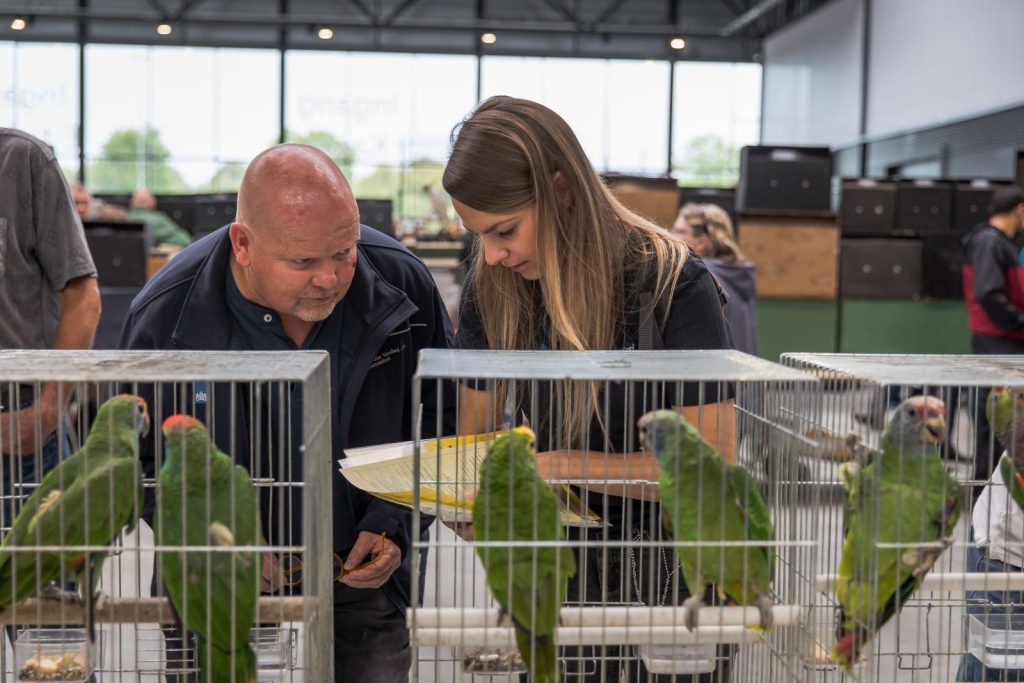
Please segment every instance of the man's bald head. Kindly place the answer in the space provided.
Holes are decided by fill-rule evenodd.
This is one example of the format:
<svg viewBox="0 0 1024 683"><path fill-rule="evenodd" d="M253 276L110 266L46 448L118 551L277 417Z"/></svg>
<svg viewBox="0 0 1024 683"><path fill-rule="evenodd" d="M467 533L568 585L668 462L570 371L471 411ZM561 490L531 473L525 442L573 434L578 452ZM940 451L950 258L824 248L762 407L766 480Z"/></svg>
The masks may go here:
<svg viewBox="0 0 1024 683"><path fill-rule="evenodd" d="M131 208L140 208L150 210L154 210L157 204L156 199L152 192L146 189L139 189L134 191L131 197L130 204Z"/></svg>
<svg viewBox="0 0 1024 683"><path fill-rule="evenodd" d="M245 173L239 190L237 204L237 222L242 223L257 231L265 227L281 229L295 222L302 222L314 216L318 210L336 211L339 217L349 214L357 215L358 211L350 186L335 162L322 151L312 146L299 144L282 144L262 152L252 160Z"/></svg>

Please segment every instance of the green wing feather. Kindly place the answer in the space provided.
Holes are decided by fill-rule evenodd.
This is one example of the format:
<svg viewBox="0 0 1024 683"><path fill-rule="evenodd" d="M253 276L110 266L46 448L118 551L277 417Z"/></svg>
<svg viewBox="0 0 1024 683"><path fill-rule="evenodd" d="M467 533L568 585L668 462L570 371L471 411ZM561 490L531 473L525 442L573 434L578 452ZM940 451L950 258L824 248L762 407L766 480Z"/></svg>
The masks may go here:
<svg viewBox="0 0 1024 683"><path fill-rule="evenodd" d="M694 595L702 594L707 584L714 583L731 601L744 605L754 604L758 598L769 596L775 551L769 546L714 546L715 541L773 541L775 535L768 508L755 481L743 467L726 462L690 423L674 411L659 411L652 414L652 429L659 429L673 436L661 436L655 449L661 464L659 492L668 529L677 541L704 542L704 546L680 545L676 550L689 592Z"/></svg>
<svg viewBox="0 0 1024 683"><path fill-rule="evenodd" d="M853 479L848 498L848 528L838 569L836 592L842 610L837 630L837 655L846 668L850 668L867 639L896 614L917 587L942 551L942 547L914 548L879 547L878 544L936 544L951 536L959 516L960 497L958 484L946 473L937 451L923 454L911 465L880 471L881 458L861 469ZM900 453L886 453L882 457L899 463Z"/></svg>
<svg viewBox="0 0 1024 683"><path fill-rule="evenodd" d="M79 574L87 559L82 551L47 552L11 552L20 546L51 545L56 546L109 545L130 520L134 500L123 492L141 488L142 477L137 458L138 449L136 417L144 413L136 410L141 401L133 397L115 397L102 406L86 442L81 449L48 472L22 507L0 545L0 608L5 609L26 599L63 574ZM93 553L99 558L106 553Z"/></svg>
<svg viewBox="0 0 1024 683"><path fill-rule="evenodd" d="M569 547L525 547L475 547L486 572L487 583L496 601L512 619L520 652L537 683L559 680L554 638L560 608L565 599L567 579L576 573L576 559ZM548 484L539 478L533 465L532 434L523 427L497 437L481 467L479 492L474 500L473 513L475 535L478 541L547 541L564 540L565 536L559 517L557 496Z"/></svg>
<svg viewBox="0 0 1024 683"><path fill-rule="evenodd" d="M181 551L162 551L160 558L161 573L170 599L181 619L198 640L198 656L203 681L254 681L256 657L249 646L249 632L256 619L262 564L259 554L251 552ZM191 448L209 461L195 466L186 477L166 464L160 475L157 530L159 545L175 547L220 545L257 546L262 542L255 489L248 473L210 443L197 441L184 444L184 450Z"/></svg>

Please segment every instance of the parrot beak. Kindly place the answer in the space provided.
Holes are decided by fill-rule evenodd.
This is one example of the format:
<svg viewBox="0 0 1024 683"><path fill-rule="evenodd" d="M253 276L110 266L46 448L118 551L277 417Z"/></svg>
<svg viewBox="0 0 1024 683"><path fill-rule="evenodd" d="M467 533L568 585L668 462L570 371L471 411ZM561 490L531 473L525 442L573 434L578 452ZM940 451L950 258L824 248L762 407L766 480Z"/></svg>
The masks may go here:
<svg viewBox="0 0 1024 683"><path fill-rule="evenodd" d="M641 444L643 448L648 448L647 441L647 429L653 418L649 414L645 414L638 419L637 425Z"/></svg>
<svg viewBox="0 0 1024 683"><path fill-rule="evenodd" d="M144 412L141 416L141 424L140 435L144 437L148 436L150 430L151 424L150 418L148 413Z"/></svg>
<svg viewBox="0 0 1024 683"><path fill-rule="evenodd" d="M924 421L925 441L936 444L942 443L947 438L947 427L945 419L942 414L936 414L929 417Z"/></svg>

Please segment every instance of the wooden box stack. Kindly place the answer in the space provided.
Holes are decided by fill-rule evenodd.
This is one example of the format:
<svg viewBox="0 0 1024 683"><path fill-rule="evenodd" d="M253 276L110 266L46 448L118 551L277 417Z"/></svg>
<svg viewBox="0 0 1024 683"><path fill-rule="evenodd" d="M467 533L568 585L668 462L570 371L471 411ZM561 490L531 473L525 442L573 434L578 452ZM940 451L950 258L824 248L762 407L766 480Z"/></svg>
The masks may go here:
<svg viewBox="0 0 1024 683"><path fill-rule="evenodd" d="M675 180L671 178L653 178L630 176L606 176L605 180L613 193L620 202L628 208L647 219L666 229L670 229L675 221L679 206L679 189Z"/></svg>
<svg viewBox="0 0 1024 683"><path fill-rule="evenodd" d="M838 274L839 234L835 217L830 215L814 216L794 216L742 215L739 219L739 243L747 258L755 265L757 273L757 294L759 298L833 300L837 298Z"/></svg>

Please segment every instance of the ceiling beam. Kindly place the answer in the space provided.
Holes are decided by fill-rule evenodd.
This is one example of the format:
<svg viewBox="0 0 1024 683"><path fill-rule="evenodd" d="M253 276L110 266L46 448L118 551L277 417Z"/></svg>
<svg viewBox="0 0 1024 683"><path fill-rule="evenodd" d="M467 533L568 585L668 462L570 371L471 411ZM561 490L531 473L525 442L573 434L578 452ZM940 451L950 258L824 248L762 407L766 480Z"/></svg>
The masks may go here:
<svg viewBox="0 0 1024 683"><path fill-rule="evenodd" d="M361 0L348 0L351 4L357 8L366 18L370 19L372 23L376 23L376 14Z"/></svg>
<svg viewBox="0 0 1024 683"><path fill-rule="evenodd" d="M742 6L737 4L736 0L720 0L720 3L735 17L739 16L743 10Z"/></svg>
<svg viewBox="0 0 1024 683"><path fill-rule="evenodd" d="M543 0L543 2L568 21L575 23L577 22L577 18L575 14L559 0Z"/></svg>
<svg viewBox="0 0 1024 683"><path fill-rule="evenodd" d="M383 26L389 26L402 14L418 2L420 0L405 0L389 13L381 22Z"/></svg>
<svg viewBox="0 0 1024 683"><path fill-rule="evenodd" d="M361 29L379 27L379 21L370 16L345 15L341 16L328 16L317 14L236 11L216 13L210 12L184 17L181 22L197 26L210 25L265 27L307 27L311 25L327 24L336 29ZM554 34L579 34L581 29L575 22L557 21L502 19L460 19L421 17L404 17L387 28L391 30L458 31L474 31L497 30L519 33ZM37 19L46 18L109 22L153 23L154 12L143 9L116 9L84 8L74 9L47 7L26 3L20 6L5 7L0 11L2 15L31 14ZM673 35L679 28L665 23L645 24L606 22L586 26L589 32L613 35L666 37ZM687 32L687 37L721 38L719 31L712 27L695 27Z"/></svg>
<svg viewBox="0 0 1024 683"><path fill-rule="evenodd" d="M762 0L742 14L731 21L721 30L721 35L725 37L730 37L739 32L749 25L760 19L785 2L785 0Z"/></svg>
<svg viewBox="0 0 1024 683"><path fill-rule="evenodd" d="M181 5L172 18L176 21L179 21L184 18L186 14L204 1L205 0L182 0Z"/></svg>
<svg viewBox="0 0 1024 683"><path fill-rule="evenodd" d="M595 18L594 23L599 24L604 22L612 15L620 9L626 0L612 0L608 6Z"/></svg>
<svg viewBox="0 0 1024 683"><path fill-rule="evenodd" d="M147 0L148 4L157 11L161 19L165 19L168 17L168 13L162 5L159 0Z"/></svg>

